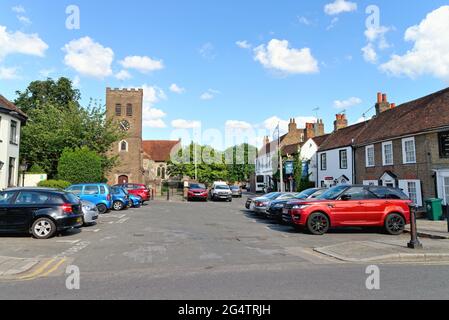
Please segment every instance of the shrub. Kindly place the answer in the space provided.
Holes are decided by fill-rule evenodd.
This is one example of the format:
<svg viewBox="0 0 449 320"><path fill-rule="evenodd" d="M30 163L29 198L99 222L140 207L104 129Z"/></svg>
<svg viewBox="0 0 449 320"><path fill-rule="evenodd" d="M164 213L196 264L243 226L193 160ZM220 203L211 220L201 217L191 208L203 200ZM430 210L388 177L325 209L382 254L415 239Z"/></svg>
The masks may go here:
<svg viewBox="0 0 449 320"><path fill-rule="evenodd" d="M37 164L33 164L29 170L28 169L27 173L34 174L45 174L45 172L43 168L39 165Z"/></svg>
<svg viewBox="0 0 449 320"><path fill-rule="evenodd" d="M38 185L38 187L50 188L59 189L64 189L68 188L71 184L70 182L59 180L47 180L45 181L41 181Z"/></svg>
<svg viewBox="0 0 449 320"><path fill-rule="evenodd" d="M59 160L58 167L58 175L59 179L71 182L72 184L83 183L91 183L104 181L102 162L102 158L95 152L86 147L78 148L74 150L68 149L64 150Z"/></svg>

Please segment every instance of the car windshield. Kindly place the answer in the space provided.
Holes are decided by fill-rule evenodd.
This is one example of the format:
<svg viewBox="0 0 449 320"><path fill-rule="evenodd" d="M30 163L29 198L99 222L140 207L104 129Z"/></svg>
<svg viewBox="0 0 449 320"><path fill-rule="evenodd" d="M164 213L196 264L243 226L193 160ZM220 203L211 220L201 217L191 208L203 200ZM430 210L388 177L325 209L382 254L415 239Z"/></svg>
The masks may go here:
<svg viewBox="0 0 449 320"><path fill-rule="evenodd" d="M273 192L275 193L270 193L266 195L263 196L263 198L268 198L266 199L273 200L278 198L278 197L282 195L282 194L278 192Z"/></svg>
<svg viewBox="0 0 449 320"><path fill-rule="evenodd" d="M192 184L188 187L191 189L206 189L206 188L204 184Z"/></svg>
<svg viewBox="0 0 449 320"><path fill-rule="evenodd" d="M229 186L223 185L220 185L216 186L216 189L219 190L228 190L230 189Z"/></svg>
<svg viewBox="0 0 449 320"><path fill-rule="evenodd" d="M316 199L323 200L334 200L344 191L349 187L347 186L336 186L338 187L334 187L325 192L321 195L316 198Z"/></svg>
<svg viewBox="0 0 449 320"><path fill-rule="evenodd" d="M238 190L241 189L237 186L231 186L231 189L234 190Z"/></svg>

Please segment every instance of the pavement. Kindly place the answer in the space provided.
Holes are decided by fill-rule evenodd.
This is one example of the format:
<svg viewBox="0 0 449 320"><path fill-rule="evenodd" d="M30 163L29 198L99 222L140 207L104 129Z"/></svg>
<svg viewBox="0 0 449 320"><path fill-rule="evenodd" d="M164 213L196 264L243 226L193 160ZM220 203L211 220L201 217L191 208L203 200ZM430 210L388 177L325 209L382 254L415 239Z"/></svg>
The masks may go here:
<svg viewBox="0 0 449 320"><path fill-rule="evenodd" d="M437 239L449 239L448 222L446 221L431 221L423 219L419 219L421 220L417 220L418 236L423 237ZM410 226L407 227L407 232L410 232Z"/></svg>
<svg viewBox="0 0 449 320"><path fill-rule="evenodd" d="M0 271L9 275L0 277L0 299L170 299L340 299L449 299L449 262L444 259L430 259L431 254L442 253L448 248L449 240L423 239L426 257L392 259L393 255L411 253L404 248L409 240L409 234L396 237L383 234L375 230L357 228L334 230L323 236L312 236L260 218L244 209L246 197L229 202L192 203L154 201L141 208L103 215L95 226L73 231L49 240L36 240L26 235L0 235ZM381 270L381 291L368 290L366 286L367 275L366 268L375 263ZM80 290L72 290L66 286L72 267L79 269ZM384 260L373 258L383 256Z"/></svg>

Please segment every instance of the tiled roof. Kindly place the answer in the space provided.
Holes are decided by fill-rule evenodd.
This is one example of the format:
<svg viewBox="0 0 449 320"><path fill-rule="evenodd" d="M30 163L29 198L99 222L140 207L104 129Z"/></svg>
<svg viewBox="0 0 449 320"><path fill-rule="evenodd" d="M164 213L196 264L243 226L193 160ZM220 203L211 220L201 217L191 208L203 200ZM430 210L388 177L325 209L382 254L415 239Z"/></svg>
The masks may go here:
<svg viewBox="0 0 449 320"><path fill-rule="evenodd" d="M283 147L282 151L282 155L293 155L298 153L300 148L302 145L302 143L298 143L296 144L288 145L284 147Z"/></svg>
<svg viewBox="0 0 449 320"><path fill-rule="evenodd" d="M320 145L319 151L324 151L334 149L341 148L353 145L357 140L360 134L367 128L368 122L363 122L339 130L330 134L326 140Z"/></svg>
<svg viewBox="0 0 449 320"><path fill-rule="evenodd" d="M1 95L0 96L0 108L3 108L11 111L16 112L20 115L26 119L29 117L20 109L11 102Z"/></svg>
<svg viewBox="0 0 449 320"><path fill-rule="evenodd" d="M405 103L393 109L388 110L375 117L370 121L368 126L359 136L356 142L357 145L365 145L370 143L383 141L392 138L415 134L447 126L449 126L449 87L443 90L413 101Z"/></svg>
<svg viewBox="0 0 449 320"><path fill-rule="evenodd" d="M181 142L179 141L155 140L150 141L142 141L142 147L146 157L156 162L165 162L169 161L172 150L176 147L180 146Z"/></svg>
<svg viewBox="0 0 449 320"><path fill-rule="evenodd" d="M319 136L317 137L313 137L312 139L319 148L328 138L329 138L330 134L326 134L326 135Z"/></svg>

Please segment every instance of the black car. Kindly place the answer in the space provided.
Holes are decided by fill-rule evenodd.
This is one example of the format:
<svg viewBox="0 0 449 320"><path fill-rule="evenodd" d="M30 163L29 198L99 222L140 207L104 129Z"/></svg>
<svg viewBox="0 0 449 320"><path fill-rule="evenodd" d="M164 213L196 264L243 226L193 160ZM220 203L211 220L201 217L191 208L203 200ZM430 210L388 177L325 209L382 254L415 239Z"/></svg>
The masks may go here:
<svg viewBox="0 0 449 320"><path fill-rule="evenodd" d="M275 220L282 224L283 221L282 217L284 205L293 200L300 200L311 199L315 198L320 195L326 191L326 189L312 188L313 189L308 189L302 192L296 196L292 199L275 200L271 202L269 208L267 208L266 217L269 219Z"/></svg>
<svg viewBox="0 0 449 320"><path fill-rule="evenodd" d="M16 188L0 192L0 232L5 233L30 233L37 239L46 239L50 238L56 234L74 228L80 228L83 224L83 218L82 205L80 199L73 194L54 189L34 188Z"/></svg>

